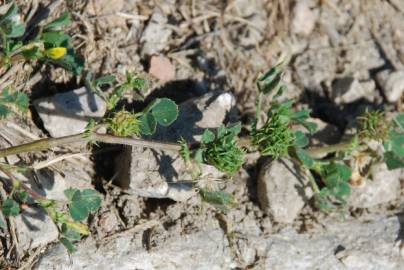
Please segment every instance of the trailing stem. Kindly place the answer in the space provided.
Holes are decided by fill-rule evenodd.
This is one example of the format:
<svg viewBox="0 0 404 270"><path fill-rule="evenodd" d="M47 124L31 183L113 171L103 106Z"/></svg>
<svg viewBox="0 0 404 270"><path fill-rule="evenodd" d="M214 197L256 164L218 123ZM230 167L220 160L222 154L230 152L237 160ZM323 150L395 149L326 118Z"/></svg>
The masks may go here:
<svg viewBox="0 0 404 270"><path fill-rule="evenodd" d="M162 150L180 151L181 149L180 144L170 143L165 143L135 138L131 138L115 136L103 134L94 133L89 135L85 133L81 133L79 134L73 135L57 138L49 138L43 139L28 143L3 149L0 150L0 158L8 156L13 155L19 154L27 152L32 152L45 150L50 148L64 145L69 144L83 142L99 142L111 144L119 144L126 145L152 148Z"/></svg>

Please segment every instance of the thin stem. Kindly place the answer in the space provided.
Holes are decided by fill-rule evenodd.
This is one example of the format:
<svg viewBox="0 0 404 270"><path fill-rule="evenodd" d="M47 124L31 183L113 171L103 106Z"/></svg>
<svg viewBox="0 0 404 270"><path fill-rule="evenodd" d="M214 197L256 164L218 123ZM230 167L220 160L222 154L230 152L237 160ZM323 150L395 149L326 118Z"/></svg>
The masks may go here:
<svg viewBox="0 0 404 270"><path fill-rule="evenodd" d="M337 144L326 146L311 148L310 148L306 150L309 155L314 158L321 158L328 154L340 151L344 151L349 149L351 147L352 143L352 142L350 139L349 141L343 142Z"/></svg>
<svg viewBox="0 0 404 270"><path fill-rule="evenodd" d="M3 149L0 149L0 158L5 157L10 155L14 155L27 152L40 151L50 148L63 145L81 142L91 142L95 141L112 144L118 144L152 148L162 150L180 151L182 147L178 144L170 143L165 143L153 141L134 138L119 137L115 136L95 133L89 135L87 134L81 133L79 134L73 135L57 138L49 138L43 139L28 143Z"/></svg>
<svg viewBox="0 0 404 270"><path fill-rule="evenodd" d="M0 171L4 173L10 180L13 184L13 186L18 186L25 190L33 199L38 200L47 200L46 197L43 196L37 193L31 189L23 183L17 179L6 169L2 166L0 166Z"/></svg>
<svg viewBox="0 0 404 270"><path fill-rule="evenodd" d="M315 193L319 193L320 191L320 190L312 174L309 169L305 168L305 172L308 178L310 184L312 188Z"/></svg>

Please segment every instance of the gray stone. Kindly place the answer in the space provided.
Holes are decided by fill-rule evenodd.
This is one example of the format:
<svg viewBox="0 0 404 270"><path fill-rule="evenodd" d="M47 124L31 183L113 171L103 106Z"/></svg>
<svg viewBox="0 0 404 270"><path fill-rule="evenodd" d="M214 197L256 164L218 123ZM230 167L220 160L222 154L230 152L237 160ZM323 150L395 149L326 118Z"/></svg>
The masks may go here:
<svg viewBox="0 0 404 270"><path fill-rule="evenodd" d="M169 151L160 151L147 148L131 147L126 147L122 155L117 158L117 165L119 172L117 179L118 184L125 188L129 188L129 192L142 196L157 198L170 198L177 201L185 201L196 193L190 184L184 183L188 180L192 180L191 172L187 167L181 156L177 152ZM182 138L189 142L199 139L202 133L205 128L216 128L225 120L235 103L234 97L228 93L209 93L199 98L190 100L183 103L179 106L179 116L175 123L167 128L159 128L156 136L152 137L158 140L176 142ZM202 173L201 178L220 178L224 175L212 166L202 165Z"/></svg>
<svg viewBox="0 0 404 270"><path fill-rule="evenodd" d="M58 239L59 234L58 230L56 226L46 212L41 208L34 207L30 207L23 210L22 213L15 218L16 226L16 230L19 242L19 247L25 251L39 247L42 247Z"/></svg>
<svg viewBox="0 0 404 270"><path fill-rule="evenodd" d="M386 70L379 73L378 73L376 77L388 101L394 103L392 102L397 102L401 97L404 91L404 70L395 71L393 72Z"/></svg>
<svg viewBox="0 0 404 270"><path fill-rule="evenodd" d="M399 248L396 242L400 229L400 220L396 217L392 217L363 223L356 221L352 221L338 222L332 221L324 223L325 227L325 232L317 232L313 234L298 234L296 231L288 229L283 231L276 235L271 236L267 243L268 251L265 257L264 269L290 269L307 270L311 269L334 270L341 270L345 269L356 270L366 269L373 270L385 269L396 270L402 269L402 263Z"/></svg>
<svg viewBox="0 0 404 270"><path fill-rule="evenodd" d="M93 92L89 91L84 87L71 91L54 95L54 96L39 99L34 101L34 105L44 125L45 129L49 132L52 137L61 137L80 133L84 131L89 119L91 118L96 119L102 118L106 111L106 104L104 100Z"/></svg>
<svg viewBox="0 0 404 270"><path fill-rule="evenodd" d="M373 102L375 98L375 85L374 81L370 80L368 81L362 82L352 77L346 77L340 78L335 80L332 85L332 92L331 94L332 98L336 104L346 104L351 103L363 98L371 102Z"/></svg>
<svg viewBox="0 0 404 270"><path fill-rule="evenodd" d="M156 8L152 16L151 16L150 20L143 33L140 41L143 45L141 51L141 55L151 55L160 53L164 49L165 49L168 43L170 37L172 33L172 29L167 26L168 20L166 16L159 10L161 9Z"/></svg>
<svg viewBox="0 0 404 270"><path fill-rule="evenodd" d="M400 191L400 179L401 171L400 169L392 170L388 170L385 163L372 166L371 171L371 179L366 179L361 186L353 187L349 202L351 206L359 208L366 208L371 207L394 200L399 197Z"/></svg>
<svg viewBox="0 0 404 270"><path fill-rule="evenodd" d="M97 246L95 240L89 239L78 245L78 251L69 257L65 249L59 244L55 247L50 248L42 257L34 268L40 270L63 269L76 270L87 269L106 270L143 269L141 270L164 269L168 270L173 269L202 269L209 270L232 269L232 263L229 248L228 250L226 237L221 230L208 230L210 231L201 232L168 239L165 243L148 251L143 248L141 240L137 241L131 240L131 237L125 236L119 236L107 242Z"/></svg>
<svg viewBox="0 0 404 270"><path fill-rule="evenodd" d="M309 35L313 30L315 26L317 20L319 16L319 10L311 8L317 5L314 2L309 0L301 0L297 1L293 10L293 15L291 25L291 29L293 33L305 36Z"/></svg>
<svg viewBox="0 0 404 270"><path fill-rule="evenodd" d="M308 179L298 170L298 165L287 159L279 159L281 160L267 162L261 169L258 178L258 197L260 204L264 211L271 215L276 222L285 223L292 223L297 216L307 201L312 195L311 189L308 185Z"/></svg>

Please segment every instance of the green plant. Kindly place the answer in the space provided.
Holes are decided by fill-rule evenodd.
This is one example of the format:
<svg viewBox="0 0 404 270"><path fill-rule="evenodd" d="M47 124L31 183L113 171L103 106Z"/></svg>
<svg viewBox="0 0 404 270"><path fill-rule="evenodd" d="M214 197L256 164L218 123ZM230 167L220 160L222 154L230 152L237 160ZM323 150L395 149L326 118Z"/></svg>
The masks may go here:
<svg viewBox="0 0 404 270"><path fill-rule="evenodd" d="M75 52L72 45L70 36L62 30L63 28L71 23L70 15L66 12L59 18L45 25L40 26L35 36L31 37L31 33L28 34L25 23L19 21L20 16L16 4L12 3L5 14L0 17L0 35L2 43L0 54L0 65L9 67L20 61L37 60L41 62L50 62L61 66L77 75L82 72L84 65L83 61ZM29 41L26 37L30 37Z"/></svg>
<svg viewBox="0 0 404 270"><path fill-rule="evenodd" d="M212 165L221 171L226 173L233 174L237 172L240 169L244 162L244 151L237 145L237 141L236 139L241 130L241 124L238 123L226 128L223 125L218 128L216 134L208 129L205 130L202 136L200 147L195 152L195 158L198 162Z"/></svg>

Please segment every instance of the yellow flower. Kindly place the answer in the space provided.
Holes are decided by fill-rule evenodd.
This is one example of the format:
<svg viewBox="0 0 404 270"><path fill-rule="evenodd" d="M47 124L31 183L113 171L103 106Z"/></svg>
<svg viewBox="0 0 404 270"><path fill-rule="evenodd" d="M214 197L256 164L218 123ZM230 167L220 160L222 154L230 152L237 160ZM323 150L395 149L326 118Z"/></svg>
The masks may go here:
<svg viewBox="0 0 404 270"><path fill-rule="evenodd" d="M63 47L55 47L57 48L52 48L45 51L45 55L50 58L56 60L61 58L65 56L67 52L67 49Z"/></svg>

